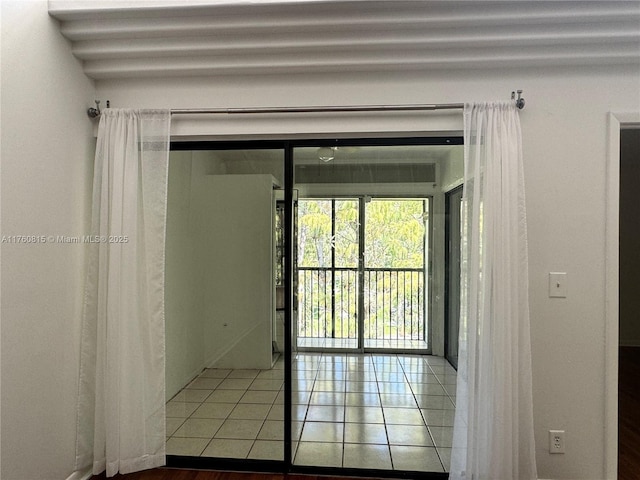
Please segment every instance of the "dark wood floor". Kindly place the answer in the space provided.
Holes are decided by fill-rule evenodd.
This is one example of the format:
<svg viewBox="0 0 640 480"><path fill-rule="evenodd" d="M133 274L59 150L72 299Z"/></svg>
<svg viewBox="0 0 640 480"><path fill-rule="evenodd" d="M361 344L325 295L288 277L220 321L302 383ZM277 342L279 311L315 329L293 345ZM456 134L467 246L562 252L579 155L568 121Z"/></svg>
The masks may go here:
<svg viewBox="0 0 640 480"><path fill-rule="evenodd" d="M638 480L640 476L640 347L620 347L619 356L619 455L618 480Z"/></svg>
<svg viewBox="0 0 640 480"><path fill-rule="evenodd" d="M119 480L345 480L345 477L335 477L321 476L273 474L226 472L199 470L186 470L161 468L124 475L119 474L112 478ZM91 480L105 480L106 478L104 474L96 476L93 476ZM360 478L357 480L374 480Z"/></svg>

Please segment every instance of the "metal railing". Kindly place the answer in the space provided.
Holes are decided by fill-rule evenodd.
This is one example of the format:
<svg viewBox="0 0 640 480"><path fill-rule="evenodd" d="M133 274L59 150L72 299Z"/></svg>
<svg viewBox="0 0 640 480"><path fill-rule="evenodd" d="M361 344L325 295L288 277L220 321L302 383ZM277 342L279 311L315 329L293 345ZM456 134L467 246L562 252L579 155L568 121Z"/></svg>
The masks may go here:
<svg viewBox="0 0 640 480"><path fill-rule="evenodd" d="M298 268L298 337L307 338L357 338L358 279L357 268Z"/></svg>
<svg viewBox="0 0 640 480"><path fill-rule="evenodd" d="M297 337L302 338L325 338L348 339L358 338L358 296L363 294L364 336L365 340L425 340L425 296L424 273L423 269L395 268L364 268L362 291L360 290L358 268L342 268L298 267L298 322Z"/></svg>
<svg viewBox="0 0 640 480"><path fill-rule="evenodd" d="M370 340L425 340L424 311L424 271L419 269L388 268L390 269L364 269L364 338Z"/></svg>

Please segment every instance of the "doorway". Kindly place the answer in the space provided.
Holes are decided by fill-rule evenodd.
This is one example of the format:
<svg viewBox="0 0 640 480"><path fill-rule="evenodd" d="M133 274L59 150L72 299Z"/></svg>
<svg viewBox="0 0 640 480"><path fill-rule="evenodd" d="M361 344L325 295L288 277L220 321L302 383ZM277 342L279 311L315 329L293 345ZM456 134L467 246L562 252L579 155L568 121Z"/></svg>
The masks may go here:
<svg viewBox="0 0 640 480"><path fill-rule="evenodd" d="M367 337L378 333L382 342L400 341L402 335L412 335L431 346L431 300L444 284L432 263L443 264L444 185L456 181L448 160L461 149L460 137L323 141L206 142L174 145L170 162L167 234L167 384L171 386L167 406L167 448L169 466L264 471L298 471L385 476L413 473L445 479L449 464L455 395L455 371L442 356L430 356L428 350L390 344L380 347L367 345ZM313 270L315 311L325 334L342 332L356 341L353 349L316 352L300 351L293 339L302 302L299 285L304 267ZM310 211L316 223L330 228L311 245L317 263L299 268L300 216ZM333 157L328 163L319 157L325 146Z"/></svg>
<svg viewBox="0 0 640 480"><path fill-rule="evenodd" d="M458 339L460 315L460 275L461 253L461 237L462 201L463 187L459 186L445 194L445 259L446 277L445 282L446 286L445 295L445 357L453 367L457 369L458 363Z"/></svg>
<svg viewBox="0 0 640 480"><path fill-rule="evenodd" d="M640 255L637 248L640 231L638 220L640 213L637 202L637 186L640 181L640 129L624 128L620 130L620 201L619 252L621 261L619 265L619 364L618 397L618 478L624 480L635 478L640 470L640 436L637 431L640 426L640 329L640 302L637 297L637 286L640 281Z"/></svg>
<svg viewBox="0 0 640 480"><path fill-rule="evenodd" d="M428 309L427 264L430 198L374 198L367 195L354 198L303 198L298 201L296 235L297 243L298 312L296 334L297 349L314 350L400 351L413 350L429 352L427 315Z"/></svg>

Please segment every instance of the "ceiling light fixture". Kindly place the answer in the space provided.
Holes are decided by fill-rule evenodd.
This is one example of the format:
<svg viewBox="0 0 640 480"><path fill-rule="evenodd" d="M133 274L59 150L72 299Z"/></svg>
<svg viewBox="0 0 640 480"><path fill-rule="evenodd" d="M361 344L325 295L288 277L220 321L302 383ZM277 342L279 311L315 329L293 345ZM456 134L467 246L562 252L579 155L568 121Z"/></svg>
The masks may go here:
<svg viewBox="0 0 640 480"><path fill-rule="evenodd" d="M320 161L327 163L331 161L335 158L336 147L320 147L317 151L318 157Z"/></svg>

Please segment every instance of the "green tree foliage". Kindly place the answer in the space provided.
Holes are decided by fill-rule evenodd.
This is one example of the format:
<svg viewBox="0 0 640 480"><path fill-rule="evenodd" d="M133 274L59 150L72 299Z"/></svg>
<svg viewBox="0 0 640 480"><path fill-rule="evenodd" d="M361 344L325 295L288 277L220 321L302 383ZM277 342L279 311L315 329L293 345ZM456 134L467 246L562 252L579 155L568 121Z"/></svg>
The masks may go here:
<svg viewBox="0 0 640 480"><path fill-rule="evenodd" d="M422 268L424 261L425 217L424 213L423 200L373 200L366 204L365 245L365 267L370 268Z"/></svg>
<svg viewBox="0 0 640 480"><path fill-rule="evenodd" d="M422 268L424 261L425 223L429 213L424 211L424 200L373 200L366 203L365 244L366 268ZM331 267L331 248L335 249L335 262L337 267L357 267L359 222L358 215L358 201L351 199L335 199L335 218L334 235L332 235L332 200L299 200L298 209L298 265L302 267Z"/></svg>

